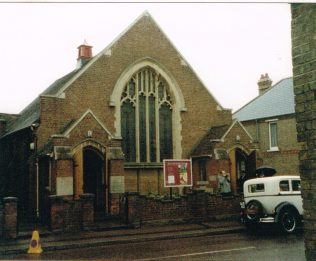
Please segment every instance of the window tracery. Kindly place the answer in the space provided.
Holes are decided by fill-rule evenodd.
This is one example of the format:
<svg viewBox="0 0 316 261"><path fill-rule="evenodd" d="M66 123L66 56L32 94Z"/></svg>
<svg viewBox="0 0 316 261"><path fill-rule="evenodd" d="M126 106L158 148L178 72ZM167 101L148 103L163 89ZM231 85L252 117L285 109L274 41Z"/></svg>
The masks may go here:
<svg viewBox="0 0 316 261"><path fill-rule="evenodd" d="M127 82L121 95L121 132L123 140L123 149L126 161L131 162L160 162L164 159L173 158L173 147L172 132L173 103L169 86L163 77L148 65L136 72Z"/></svg>

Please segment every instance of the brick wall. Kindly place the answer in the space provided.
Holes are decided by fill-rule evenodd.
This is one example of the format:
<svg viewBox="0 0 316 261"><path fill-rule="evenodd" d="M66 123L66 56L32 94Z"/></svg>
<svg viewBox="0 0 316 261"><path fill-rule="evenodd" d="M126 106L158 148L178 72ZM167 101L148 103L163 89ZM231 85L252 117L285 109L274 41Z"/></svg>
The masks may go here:
<svg viewBox="0 0 316 261"><path fill-rule="evenodd" d="M278 174L283 175L298 175L299 171L299 158L298 156L300 148L299 144L296 139L297 135L295 115L288 115L286 116L281 116L277 117L278 134L278 143L279 151L269 151L269 124L266 119L255 121L251 121L243 122L243 124L247 129L252 137L260 143L260 149L258 155L262 160L262 164L272 166L276 169Z"/></svg>
<svg viewBox="0 0 316 261"><path fill-rule="evenodd" d="M171 198L152 198L144 196L141 196L137 193L128 193L126 194L128 205L127 211L128 215L128 223L133 224L138 224L160 222L176 222L199 221L228 218L235 218L239 215L240 209L239 203L240 198L236 197L227 199L223 199L222 197L203 192L193 192L180 197L169 199Z"/></svg>
<svg viewBox="0 0 316 261"><path fill-rule="evenodd" d="M307 260L315 260L316 252L316 239L315 235L316 231L316 158L315 148L316 140L316 73L316 42L315 38L316 24L316 4L292 4L292 48L293 78L296 107L296 113L298 140L301 144L302 148L299 154L300 164L300 171L302 182L302 193L304 205L304 218L306 257Z"/></svg>
<svg viewBox="0 0 316 261"><path fill-rule="evenodd" d="M30 129L25 129L14 135L10 135L0 140L0 198L9 197L17 197L19 200L19 217L25 220L32 214L34 213L34 204L33 200L35 197L31 193L27 194L28 188L32 187L31 182L33 180L32 173L32 160L31 156L32 152L30 149L30 144L32 140Z"/></svg>
<svg viewBox="0 0 316 261"><path fill-rule="evenodd" d="M138 61L149 58L157 64L161 64L162 70L166 72L181 90L186 108L177 108L180 117L174 126L179 125L178 132L177 153L174 157L188 158L192 148L211 126L230 124L232 120L231 111L221 108L215 99L187 64L178 52L151 18L144 16L136 22L113 44L107 54L100 55L94 58L92 62L79 73L77 79L72 79L70 85L54 98L53 88L48 89L51 96L40 95L37 107L40 111L40 125L37 130L38 146L40 150L45 147L49 153L52 146L67 146L72 149L87 139L87 131L93 130L92 139L100 144L105 148L111 147L115 143L119 145L118 141L114 141L113 137L120 137L116 122L115 113L115 108L110 102L115 86L124 71L132 66ZM161 169L159 178L156 168L144 170L139 176L137 170L129 171L126 188L143 193L150 191L154 193L163 193ZM25 204L32 214L34 212L35 178L23 169L19 169L12 169L12 174L19 176L19 180L26 176L25 181L19 183L19 191L13 196L18 196L20 201L25 199ZM57 177L64 176L71 176L71 164L61 164L54 162L52 157L51 172L51 193L57 193L56 189ZM94 115L89 114L65 137L51 137L55 134L61 134L69 127L84 115L89 109ZM118 213L116 206L120 198L116 195L110 196L111 212ZM20 153L26 157L16 162L27 165L27 153ZM72 211L76 211L76 203L70 203L66 206ZM29 141L23 137L23 147L29 146ZM20 148L22 143L17 141L11 142ZM125 169L120 169L118 174L123 175ZM16 184L15 179L11 179L10 184ZM28 195L25 197L25 188L28 188ZM112 171L109 175L115 175L116 169ZM75 191L80 191L80 182ZM112 134L111 138L104 128ZM15 176L7 174L8 178ZM11 146L8 151L12 150Z"/></svg>
<svg viewBox="0 0 316 261"><path fill-rule="evenodd" d="M65 99L46 97L41 97L41 125L38 131L39 141L39 145L46 141L52 134L56 133L68 122L74 119L78 119L88 108L95 114L113 135L116 135L114 111L114 107L109 106L109 102L114 87L122 72L138 60L149 57L161 64L163 64L165 69L172 75L180 87L184 97L187 110L186 112L181 113L182 133L182 145L183 158L187 158L192 147L211 125L219 125L231 122L231 110L218 110L216 101L196 76L189 66L184 65L181 57L155 24L150 17L144 17L131 27L111 48L111 55L103 55L97 60L76 80L65 90ZM196 122L199 124L191 124Z"/></svg>
<svg viewBox="0 0 316 261"><path fill-rule="evenodd" d="M1 234L2 238L7 239L13 239L17 238L18 231L17 222L17 207L18 199L14 197L7 197L3 199L3 206L1 210L0 217L0 224L2 233Z"/></svg>
<svg viewBox="0 0 316 261"><path fill-rule="evenodd" d="M210 158L203 159L201 160L206 160L206 180L202 182L200 177L199 170L199 162L201 159L197 158L199 159L193 159L192 164L193 186L194 190L205 190L203 191L208 192L211 194L218 194L218 174L223 170L224 170L228 173L230 173L230 164L229 160L218 160Z"/></svg>
<svg viewBox="0 0 316 261"><path fill-rule="evenodd" d="M50 196L50 229L54 232L62 231L64 232L79 231L88 228L93 224L94 220L94 208L93 204L94 200L94 195L90 194L84 194L80 196L80 199L73 199L72 197L62 196Z"/></svg>

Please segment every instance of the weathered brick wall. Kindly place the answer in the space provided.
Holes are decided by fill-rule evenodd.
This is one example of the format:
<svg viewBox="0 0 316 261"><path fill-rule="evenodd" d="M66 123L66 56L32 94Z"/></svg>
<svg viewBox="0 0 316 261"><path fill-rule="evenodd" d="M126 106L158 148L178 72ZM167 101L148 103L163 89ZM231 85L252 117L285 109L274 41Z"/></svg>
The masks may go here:
<svg viewBox="0 0 316 261"><path fill-rule="evenodd" d="M59 176L72 176L73 172L73 164L72 160L68 159L60 159L62 160L58 160L56 165L57 169L57 171L59 174Z"/></svg>
<svg viewBox="0 0 316 261"><path fill-rule="evenodd" d="M80 196L80 199L73 199L72 197L62 196L50 196L50 229L54 232L61 231L68 232L75 231L79 231L82 229L89 228L93 224L94 220L94 204L93 206L94 199L94 195L88 194L84 194Z"/></svg>
<svg viewBox="0 0 316 261"><path fill-rule="evenodd" d="M148 16L141 19L122 36L111 49L111 55L103 55L97 60L66 90L64 99L58 98L42 97L41 108L41 126L39 129L39 144L43 142L53 134L58 132L66 123L74 119L78 119L88 108L96 115L113 135L117 132L114 125L115 118L114 115L114 107L109 106L110 98L114 87L122 72L138 60L146 57L150 57L163 65L166 70L171 74L179 85L183 94L187 108L186 112L181 113L182 121L182 146L183 158L188 157L190 151L192 147L211 125L218 125L231 122L231 110L218 110L218 104L198 78L194 74L189 66L185 65L183 60L178 54L176 49L172 46L159 29ZM191 124L195 122L199 124Z"/></svg>
<svg viewBox="0 0 316 261"><path fill-rule="evenodd" d="M151 169L148 170L144 169L137 170L129 169L125 169L125 190L128 192L139 192L142 194L164 194L168 193L168 189L164 187L164 176L162 166L161 168Z"/></svg>
<svg viewBox="0 0 316 261"><path fill-rule="evenodd" d="M255 148L251 138L247 133L241 126L239 123L237 123L233 125L229 132L225 137L225 139L223 143L218 143L216 147L220 148L221 147L228 149L226 148L232 148L241 144L241 145L250 150ZM238 135L238 139L237 137Z"/></svg>
<svg viewBox="0 0 316 261"><path fill-rule="evenodd" d="M293 79L296 105L298 141L301 142L302 148L299 154L300 164L300 171L302 182L302 191L304 210L304 220L306 256L307 260L315 260L316 252L316 185L316 155L315 151L316 139L316 58L316 42L315 38L316 26L316 4L292 4L292 45Z"/></svg>
<svg viewBox="0 0 316 261"><path fill-rule="evenodd" d="M286 116L279 116L277 121L278 127L278 143L279 151L269 151L269 124L265 119L263 120L243 122L243 124L247 129L252 137L259 142L260 148L258 156L263 160L261 164L273 166L276 169L278 174L283 175L298 175L299 171L299 156L298 156L300 148L299 144L296 139L297 135L295 115L290 115Z"/></svg>
<svg viewBox="0 0 316 261"><path fill-rule="evenodd" d="M34 212L35 206L33 194L26 194L26 188L33 186L29 183L33 180L31 167L32 163L30 144L33 141L31 135L30 129L25 129L14 135L10 135L2 139L0 143L0 198L9 197L17 197L19 200L18 210L19 214L19 218L26 220Z"/></svg>
<svg viewBox="0 0 316 261"><path fill-rule="evenodd" d="M123 160L121 159L117 160L111 160L109 164L109 167L112 178L114 176L124 176L124 167ZM118 215L120 210L119 207L120 198L120 194L118 193L111 193L109 194L110 198L110 208L109 213L110 211L111 215Z"/></svg>
<svg viewBox="0 0 316 261"><path fill-rule="evenodd" d="M218 194L218 174L223 170L225 170L228 174L230 171L230 164L229 160L218 160L211 158L207 158L206 161L206 181L201 181L200 175L199 172L199 159L193 159L192 164L193 186L194 190L203 190L211 194Z"/></svg>
<svg viewBox="0 0 316 261"><path fill-rule="evenodd" d="M230 218L236 218L239 214L240 208L239 204L240 198L236 197L227 199L223 199L222 197L203 192L194 192L178 198L174 198L170 199L166 198L161 199L148 197L144 196L140 196L136 193L127 194L128 208L127 207L128 215L128 223L133 224L141 223L164 222L172 221L173 222L180 221L184 222L189 221L199 221L215 219Z"/></svg>
<svg viewBox="0 0 316 261"><path fill-rule="evenodd" d="M13 239L17 238L18 231L17 222L17 207L18 199L14 197L7 197L3 199L3 208L2 213L0 216L1 220L0 218L2 229L2 237L5 239Z"/></svg>

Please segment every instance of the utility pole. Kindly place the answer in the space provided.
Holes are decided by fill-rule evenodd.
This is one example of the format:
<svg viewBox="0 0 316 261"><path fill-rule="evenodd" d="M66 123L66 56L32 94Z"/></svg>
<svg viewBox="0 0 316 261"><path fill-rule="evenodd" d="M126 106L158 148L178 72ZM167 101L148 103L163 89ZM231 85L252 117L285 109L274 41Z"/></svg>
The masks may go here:
<svg viewBox="0 0 316 261"><path fill-rule="evenodd" d="M32 237L30 243L29 248L27 252L29 254L39 254L43 252L40 242L38 227L39 223L39 167L38 162L39 164L38 157L38 144L37 130L39 126L39 124L34 122L31 126L32 135L33 141L30 145L30 149L33 150L33 174L35 174L36 186L36 212L35 229L32 233ZM35 164L35 169L34 167Z"/></svg>

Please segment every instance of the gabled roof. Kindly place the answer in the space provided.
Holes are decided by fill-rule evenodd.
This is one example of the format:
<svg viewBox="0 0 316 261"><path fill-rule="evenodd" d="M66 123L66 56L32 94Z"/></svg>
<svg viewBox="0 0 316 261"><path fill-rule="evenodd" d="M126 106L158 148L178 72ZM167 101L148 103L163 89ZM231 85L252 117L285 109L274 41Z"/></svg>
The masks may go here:
<svg viewBox="0 0 316 261"><path fill-rule="evenodd" d="M15 121L13 121L9 124L7 128L7 133L2 137L4 137L12 133L26 128L29 127L35 122L39 119L40 109L40 102L39 98L36 98L33 102L26 107L20 114Z"/></svg>
<svg viewBox="0 0 316 261"><path fill-rule="evenodd" d="M220 126L216 126L209 128L205 135L200 139L191 151L190 155L199 155L209 153L212 151L212 145L211 141L220 141L224 135L228 130L230 126L228 125L222 125Z"/></svg>
<svg viewBox="0 0 316 261"><path fill-rule="evenodd" d="M246 129L241 122L235 119L228 129L225 133L221 138L221 141L224 142L226 137L230 132L233 127L238 124L243 130L246 133L250 140L253 140L252 136L250 134Z"/></svg>
<svg viewBox="0 0 316 261"><path fill-rule="evenodd" d="M82 67L71 72L57 80L52 84L43 92L28 106L21 112L17 120L8 126L6 135L10 134L23 129L31 126L31 124L38 120L40 116L40 96L57 97L63 97L64 91L79 77L97 60L102 56L111 56L112 48L116 43L120 39L136 24L143 19L148 19L156 25L177 52L181 58L181 62L185 64L195 73L195 75L203 85L204 85L197 75L180 53L174 46L158 25L147 11L146 11L141 15L124 31L113 41L104 49L98 54L91 58L92 59ZM211 93L209 92L218 105L220 109L224 109ZM204 89L208 90L207 88Z"/></svg>
<svg viewBox="0 0 316 261"><path fill-rule="evenodd" d="M95 115L91 110L92 109L88 109L85 113L83 113L81 117L77 120L75 121L71 121L66 125L64 130L62 130L60 134L56 134L52 136L68 137L71 132L76 128L78 124L82 122L87 116L87 115L91 115L101 127L109 136L110 138L114 138L114 137L106 127Z"/></svg>
<svg viewBox="0 0 316 261"><path fill-rule="evenodd" d="M214 145L213 144L217 142L225 142L225 140L227 136L235 125L239 125L249 138L252 141L252 137L242 124L242 123L237 120L235 120L230 124L232 125L226 125L216 126L209 128L205 135L201 138L191 151L191 156L198 155L205 155L210 154L212 150Z"/></svg>
<svg viewBox="0 0 316 261"><path fill-rule="evenodd" d="M181 54L168 37L153 18L148 11L145 11L131 24L120 34L106 47L98 54L92 58L90 62L86 65L84 69L77 73L66 82L65 83L55 94L56 96L60 96L76 79L98 59L102 56L111 56L112 54L112 47L126 34L139 22L144 19L147 19L157 27L167 40L170 44L176 51L181 59L181 63L185 65L190 68L190 70L194 73L196 78L201 82L204 87L205 85L202 81L197 74L186 60ZM225 109L219 102L210 92L207 88L205 88L212 97L218 106L219 110L225 110Z"/></svg>
<svg viewBox="0 0 316 261"><path fill-rule="evenodd" d="M281 80L261 95L257 97L244 106L238 110L233 114L233 118L241 121L245 121L266 118L275 117L283 115L291 114L295 113L294 93L293 86L293 81L292 77Z"/></svg>
<svg viewBox="0 0 316 261"><path fill-rule="evenodd" d="M79 68L81 69L77 69L69 73L57 80L48 87L41 95L45 96L56 95L61 88L74 76L84 67Z"/></svg>
<svg viewBox="0 0 316 261"><path fill-rule="evenodd" d="M31 126L34 122L38 121L40 116L40 97L37 97L34 101L25 108L19 115L16 120L11 122L8 126L7 128L7 132L5 136L17 131L24 129ZM40 94L42 95L52 95L56 94L63 85L70 79L79 71L83 68L78 69L71 72L57 80L46 89L45 91Z"/></svg>

